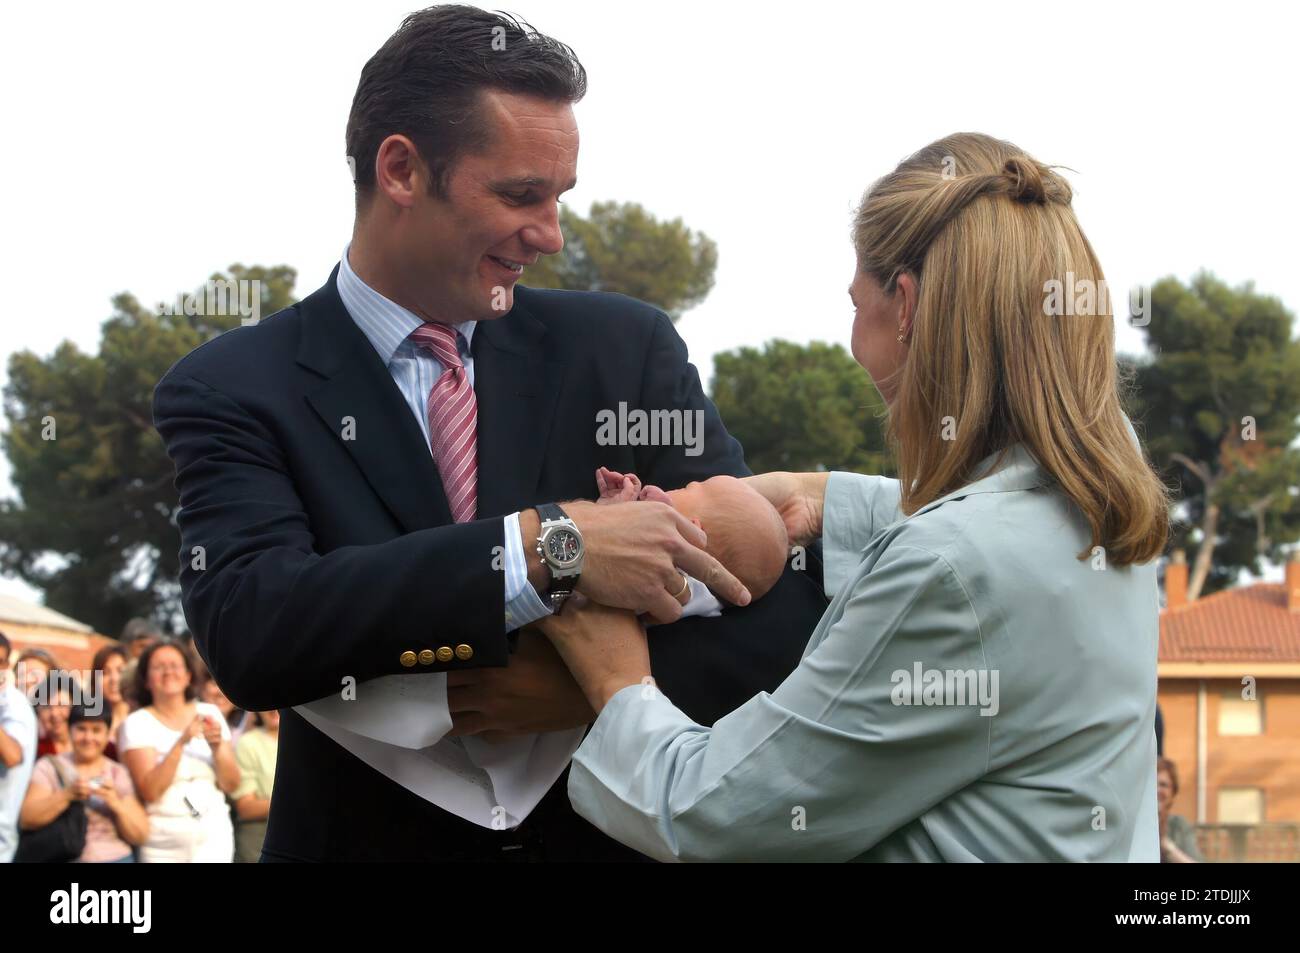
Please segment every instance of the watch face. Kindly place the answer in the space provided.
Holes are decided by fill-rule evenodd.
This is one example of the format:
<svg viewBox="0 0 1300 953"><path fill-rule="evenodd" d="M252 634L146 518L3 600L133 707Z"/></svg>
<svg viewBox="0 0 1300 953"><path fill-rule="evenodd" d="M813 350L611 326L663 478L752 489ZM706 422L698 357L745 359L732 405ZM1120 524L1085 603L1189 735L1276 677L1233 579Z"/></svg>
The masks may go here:
<svg viewBox="0 0 1300 953"><path fill-rule="evenodd" d="M544 545L551 561L562 565L566 565L576 560L580 553L580 542L578 537L570 531L562 528L554 530L547 535Z"/></svg>

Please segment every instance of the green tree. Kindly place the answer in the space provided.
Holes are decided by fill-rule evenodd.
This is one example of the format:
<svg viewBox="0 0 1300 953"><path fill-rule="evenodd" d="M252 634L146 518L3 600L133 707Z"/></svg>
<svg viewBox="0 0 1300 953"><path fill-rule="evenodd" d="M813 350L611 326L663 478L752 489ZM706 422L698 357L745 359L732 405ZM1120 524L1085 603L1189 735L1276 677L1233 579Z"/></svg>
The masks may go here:
<svg viewBox="0 0 1300 953"><path fill-rule="evenodd" d="M1257 294L1250 283L1235 289L1203 271L1186 286L1171 277L1151 287L1149 324L1144 328L1150 354L1130 361L1136 385L1134 416L1140 418L1149 452L1165 478L1179 487L1172 546L1196 548L1187 591L1190 599L1231 584L1242 568L1259 574L1261 557L1280 561L1284 547L1300 538L1300 452L1293 445L1300 430L1300 343L1292 339L1293 317L1276 298Z"/></svg>
<svg viewBox="0 0 1300 953"><path fill-rule="evenodd" d="M882 474L894 472L884 437L884 405L866 373L842 347L815 341L806 346L775 339L760 349L745 347L715 356L712 397L730 433L743 444L748 465L756 472L776 470L844 470Z"/></svg>
<svg viewBox="0 0 1300 953"><path fill-rule="evenodd" d="M152 425L152 390L173 363L209 338L242 322L235 302L209 298L203 285L187 314L172 302L148 309L125 291L112 299L113 314L103 323L99 354L86 354L66 340L46 359L24 350L10 356L3 402L9 428L0 438L20 498L0 501L0 571L17 576L44 592L46 604L112 635L132 616L152 617L169 628L180 618L177 580L179 540L174 519L177 506L173 468ZM293 302L294 269L231 266L227 274L213 274L212 282L260 280L260 314L266 316Z"/></svg>
<svg viewBox="0 0 1300 953"><path fill-rule="evenodd" d="M712 288L717 260L716 244L708 237L687 229L679 218L661 223L636 203L594 202L586 219L566 206L561 209L561 227L567 244L559 255L544 257L526 270L521 283L534 287L619 292L661 307L675 321L686 311L700 303Z"/></svg>

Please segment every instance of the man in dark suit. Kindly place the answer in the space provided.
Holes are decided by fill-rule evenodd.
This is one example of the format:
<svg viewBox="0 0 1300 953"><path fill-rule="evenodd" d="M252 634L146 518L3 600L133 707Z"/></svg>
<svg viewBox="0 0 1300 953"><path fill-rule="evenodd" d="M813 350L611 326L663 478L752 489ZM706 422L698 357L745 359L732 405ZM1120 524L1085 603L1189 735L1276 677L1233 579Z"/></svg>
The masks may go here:
<svg viewBox="0 0 1300 953"><path fill-rule="evenodd" d="M581 726L593 713L545 638L517 628L562 606L571 591L660 619L650 649L660 689L704 724L779 683L796 664L825 603L819 578L791 568L758 603L704 549L703 533L666 505L640 502L598 508L594 472L603 465L667 488L718 474L748 475L741 448L726 432L669 320L657 309L620 295L516 289L522 266L562 248L556 201L576 180L577 137L571 106L585 91L585 74L570 49L512 20L467 7L434 7L411 16L364 68L347 128L359 209L351 242L327 283L295 306L202 345L169 371L155 392L155 422L178 472L184 609L200 651L226 694L243 709L284 709L264 860L596 859L630 856L571 812L561 779L528 819L513 831L488 830L441 810L361 761L290 709L379 676L447 672L454 733L508 735ZM701 423L690 446L598 435L600 413L671 412ZM675 620L699 582L731 606L719 618Z"/></svg>

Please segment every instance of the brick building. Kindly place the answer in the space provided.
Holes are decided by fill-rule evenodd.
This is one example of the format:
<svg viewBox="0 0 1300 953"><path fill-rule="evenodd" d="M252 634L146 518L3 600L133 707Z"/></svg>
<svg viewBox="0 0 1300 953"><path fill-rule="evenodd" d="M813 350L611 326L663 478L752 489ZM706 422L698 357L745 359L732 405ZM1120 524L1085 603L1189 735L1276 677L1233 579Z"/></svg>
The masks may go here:
<svg viewBox="0 0 1300 953"><path fill-rule="evenodd" d="M1173 811L1200 825L1255 825L1300 822L1300 553L1287 564L1284 584L1260 583L1222 591L1190 603L1187 599L1188 565L1178 552L1166 567L1166 609L1161 613L1158 696L1164 720L1164 752L1177 766L1181 786Z"/></svg>
<svg viewBox="0 0 1300 953"><path fill-rule="evenodd" d="M6 595L0 595L0 629L11 641L15 658L23 648L40 648L48 651L63 668L81 671L89 669L95 652L104 645L116 641L105 636L95 633L90 626L40 605Z"/></svg>

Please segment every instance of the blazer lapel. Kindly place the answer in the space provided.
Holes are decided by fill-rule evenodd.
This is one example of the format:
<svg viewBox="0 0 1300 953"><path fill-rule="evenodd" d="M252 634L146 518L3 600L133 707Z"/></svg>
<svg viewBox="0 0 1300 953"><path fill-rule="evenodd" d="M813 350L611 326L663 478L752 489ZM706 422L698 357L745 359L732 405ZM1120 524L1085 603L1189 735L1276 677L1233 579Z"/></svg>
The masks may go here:
<svg viewBox="0 0 1300 953"><path fill-rule="evenodd" d="M482 518L502 515L544 501L536 498L551 426L566 365L547 354L544 344L546 325L520 304L518 289L513 310L500 318L478 322L472 340L478 420L478 516Z"/></svg>
<svg viewBox="0 0 1300 953"><path fill-rule="evenodd" d="M437 469L418 425L377 353L349 316L337 293L337 265L327 284L300 303L304 323L297 362L324 378L322 384L305 397L327 428L341 441L371 486L407 533L453 522Z"/></svg>

